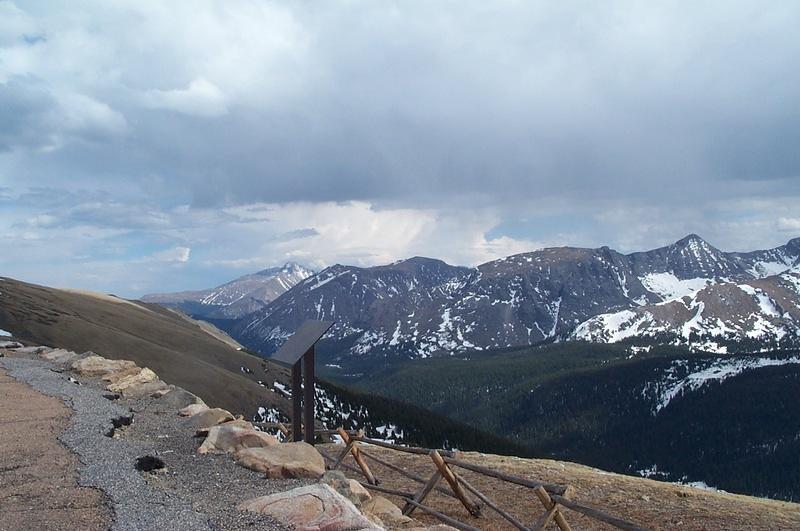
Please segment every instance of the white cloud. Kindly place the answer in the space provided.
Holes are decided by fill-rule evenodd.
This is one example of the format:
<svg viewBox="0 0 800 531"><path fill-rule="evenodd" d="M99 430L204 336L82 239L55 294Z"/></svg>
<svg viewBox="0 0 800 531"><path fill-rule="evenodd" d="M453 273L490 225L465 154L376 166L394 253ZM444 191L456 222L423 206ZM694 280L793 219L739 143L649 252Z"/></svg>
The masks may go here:
<svg viewBox="0 0 800 531"><path fill-rule="evenodd" d="M144 93L143 100L145 106L158 109L168 109L190 115L209 117L221 116L228 113L227 98L217 86L203 78L199 78L192 81L187 88L171 90L149 90Z"/></svg>
<svg viewBox="0 0 800 531"><path fill-rule="evenodd" d="M161 262L185 263L189 261L191 250L189 247L178 246L170 249L166 249L152 254L149 258L154 261Z"/></svg>
<svg viewBox="0 0 800 531"><path fill-rule="evenodd" d="M800 218L794 217L779 217L777 225L779 230L784 231L789 231L800 232Z"/></svg>

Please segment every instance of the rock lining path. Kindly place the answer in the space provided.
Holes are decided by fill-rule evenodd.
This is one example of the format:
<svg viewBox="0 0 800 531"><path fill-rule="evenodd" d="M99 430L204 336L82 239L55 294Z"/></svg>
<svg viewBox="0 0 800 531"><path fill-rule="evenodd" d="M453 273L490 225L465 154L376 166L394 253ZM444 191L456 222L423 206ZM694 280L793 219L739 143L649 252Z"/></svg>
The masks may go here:
<svg viewBox="0 0 800 531"><path fill-rule="evenodd" d="M0 531L26 529L111 529L115 531L241 529L257 525L259 529L287 529L271 519L237 511L235 505L242 500L241 494L227 489L229 481L241 488L243 480L251 490L264 494L297 486L291 482L270 482L230 462L226 472L222 460L198 460L195 455L197 443L191 437L193 429L182 425L173 408L160 407L155 399L111 401L103 397L102 383L78 376L79 385L70 380L75 375L58 370L56 365L32 356L11 355L0 358L2 381L0 385L0 430L6 434L0 438L0 474ZM144 455L160 455L169 466L166 474L139 473L134 466L137 458ZM115 420L133 414L135 422L112 438L108 436ZM28 470L40 474L34 481L23 473Z"/></svg>

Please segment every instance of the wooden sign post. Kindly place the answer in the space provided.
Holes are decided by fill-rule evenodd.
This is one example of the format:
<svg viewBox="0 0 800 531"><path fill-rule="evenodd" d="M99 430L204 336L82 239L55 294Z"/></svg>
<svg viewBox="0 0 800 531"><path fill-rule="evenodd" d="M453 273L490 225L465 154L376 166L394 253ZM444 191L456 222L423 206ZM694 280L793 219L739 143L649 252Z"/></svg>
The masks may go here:
<svg viewBox="0 0 800 531"><path fill-rule="evenodd" d="M294 442L304 440L308 443L313 445L315 432L314 427L315 414L314 409L315 353L315 344L330 328L334 323L330 321L323 321L307 320L281 347L272 357L272 361L291 367L292 393L292 433ZM305 435L303 439L302 421L305 427Z"/></svg>

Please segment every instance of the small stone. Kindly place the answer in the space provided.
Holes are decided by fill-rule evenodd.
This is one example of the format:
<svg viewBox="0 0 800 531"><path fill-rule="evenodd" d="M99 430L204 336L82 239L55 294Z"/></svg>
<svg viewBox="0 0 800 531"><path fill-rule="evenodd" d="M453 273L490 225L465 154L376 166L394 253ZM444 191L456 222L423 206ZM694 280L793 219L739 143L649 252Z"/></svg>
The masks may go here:
<svg viewBox="0 0 800 531"><path fill-rule="evenodd" d="M375 525L369 520L348 500L326 484L317 484L293 489L288 491L247 500L238 506L239 509L269 515L285 525L292 526L299 531L337 531L371 529L376 529Z"/></svg>

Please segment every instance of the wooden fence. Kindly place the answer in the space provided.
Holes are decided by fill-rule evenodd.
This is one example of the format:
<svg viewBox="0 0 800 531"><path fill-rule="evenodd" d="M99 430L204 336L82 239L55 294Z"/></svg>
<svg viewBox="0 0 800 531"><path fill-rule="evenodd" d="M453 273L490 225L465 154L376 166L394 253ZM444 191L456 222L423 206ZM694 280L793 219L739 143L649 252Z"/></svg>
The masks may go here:
<svg viewBox="0 0 800 531"><path fill-rule="evenodd" d="M523 478L459 459L457 452L444 450L402 446L365 437L362 431L350 433L341 428L337 430L317 430L318 435L339 435L345 444L339 455L331 455L324 451L320 451L332 471L343 468L364 476L365 481L359 482L370 490L401 497L405 500L403 514L409 516L416 510L420 510L455 528L467 531L476 531L480 529L445 514L424 502L433 490L459 501L470 516L479 517L484 504L517 529L524 531L544 529L553 522L562 531L572 530L565 516L565 508L620 529L631 531L645 531L642 527L571 499L569 487ZM536 521L528 525L509 513L464 478L459 469L468 471L531 489L535 498L542 506L544 511ZM377 456L364 449L368 444L410 454L427 455L431 460L434 470L428 478L422 477ZM418 491L409 492L382 486L370 467L368 461L421 485ZM356 467L344 462L347 456L352 456ZM443 479L446 486L440 485Z"/></svg>

